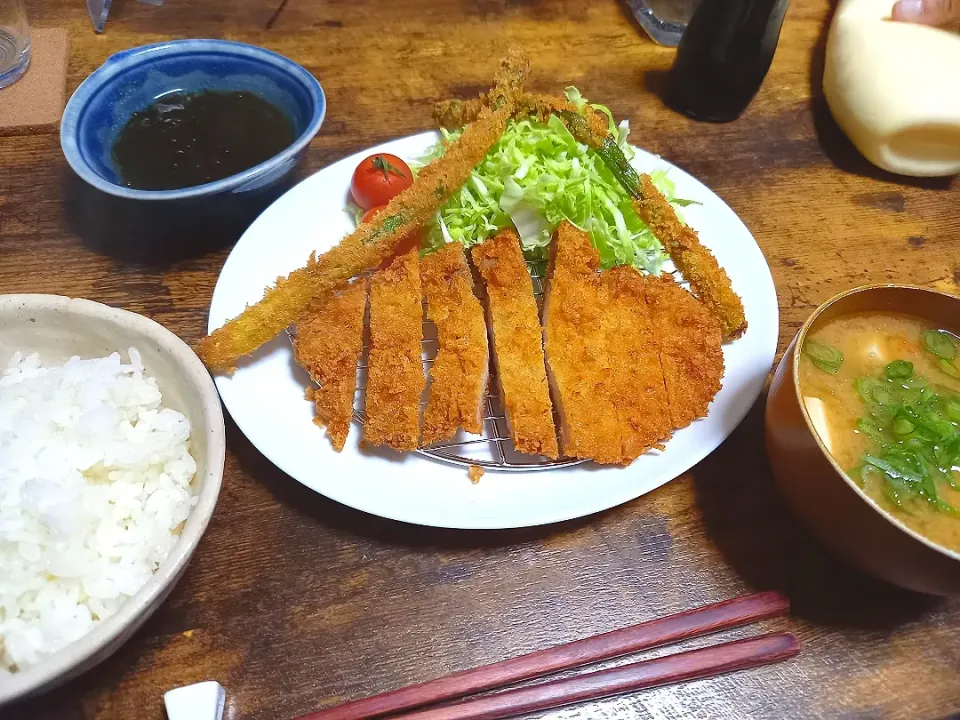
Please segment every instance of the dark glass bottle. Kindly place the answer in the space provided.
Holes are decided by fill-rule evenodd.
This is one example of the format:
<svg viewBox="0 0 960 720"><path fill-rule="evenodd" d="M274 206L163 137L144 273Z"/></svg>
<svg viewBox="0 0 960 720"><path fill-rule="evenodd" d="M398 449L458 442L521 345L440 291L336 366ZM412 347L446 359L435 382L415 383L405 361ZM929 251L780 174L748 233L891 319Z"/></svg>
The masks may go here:
<svg viewBox="0 0 960 720"><path fill-rule="evenodd" d="M789 0L701 0L680 41L670 78L671 103L680 111L696 119L717 122L726 122L737 118L756 94L770 66L778 42L780 31Z"/></svg>

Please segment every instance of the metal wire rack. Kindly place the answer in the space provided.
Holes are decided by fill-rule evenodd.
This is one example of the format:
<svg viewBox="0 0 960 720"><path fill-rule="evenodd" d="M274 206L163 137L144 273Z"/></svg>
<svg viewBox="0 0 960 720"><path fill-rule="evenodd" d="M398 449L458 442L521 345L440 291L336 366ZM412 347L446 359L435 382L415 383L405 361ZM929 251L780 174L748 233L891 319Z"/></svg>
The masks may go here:
<svg viewBox="0 0 960 720"><path fill-rule="evenodd" d="M462 466L476 465L486 469L498 471L543 471L580 464L583 460L564 458L553 460L545 457L522 454L515 450L502 407L495 367L491 361L489 382L484 404L483 433L477 436L460 431L454 439L417 449L418 454L433 459ZM424 396L429 397L429 369L435 360L438 348L437 329L433 322L425 319L423 328L422 359L428 378L428 389ZM367 377L367 360L369 348L365 342L358 370L354 420L362 426L365 420L364 406ZM538 305L542 307L544 289L542 272L536 263L528 264ZM482 301L483 284L478 282L475 288ZM292 341L293 331L288 331Z"/></svg>

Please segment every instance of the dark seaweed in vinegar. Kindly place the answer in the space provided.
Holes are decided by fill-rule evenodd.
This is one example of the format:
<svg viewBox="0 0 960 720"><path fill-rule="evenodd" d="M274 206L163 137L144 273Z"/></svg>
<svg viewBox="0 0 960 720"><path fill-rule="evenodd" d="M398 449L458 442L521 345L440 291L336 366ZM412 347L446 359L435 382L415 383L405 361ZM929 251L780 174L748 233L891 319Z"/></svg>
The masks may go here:
<svg viewBox="0 0 960 720"><path fill-rule="evenodd" d="M123 182L128 187L145 190L171 190L195 186L223 179L261 163L290 146L295 139L293 125L288 117L273 105L251 92L228 92L202 91L195 93L176 93L163 96L150 106L133 114L119 135L112 152Z"/></svg>

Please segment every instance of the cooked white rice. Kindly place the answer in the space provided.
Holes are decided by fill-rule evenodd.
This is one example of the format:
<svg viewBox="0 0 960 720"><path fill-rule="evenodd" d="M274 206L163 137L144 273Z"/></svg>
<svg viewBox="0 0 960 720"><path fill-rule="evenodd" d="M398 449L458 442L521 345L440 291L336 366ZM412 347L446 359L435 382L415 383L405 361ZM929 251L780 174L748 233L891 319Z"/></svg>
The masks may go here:
<svg viewBox="0 0 960 720"><path fill-rule="evenodd" d="M196 498L190 485L197 467L187 448L191 425L183 414L161 406L161 393L154 378L144 376L140 354L131 347L126 365L117 352L105 358L84 360L74 357L62 366L42 367L39 356L15 353L0 378L0 673L25 669L81 637L113 613L146 583L172 548Z"/></svg>

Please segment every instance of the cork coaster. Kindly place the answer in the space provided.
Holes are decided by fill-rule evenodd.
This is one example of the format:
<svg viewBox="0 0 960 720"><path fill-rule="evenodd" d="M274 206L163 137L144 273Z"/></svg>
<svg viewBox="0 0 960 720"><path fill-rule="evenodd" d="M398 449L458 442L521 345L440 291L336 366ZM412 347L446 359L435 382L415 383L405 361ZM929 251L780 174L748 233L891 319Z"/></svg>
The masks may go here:
<svg viewBox="0 0 960 720"><path fill-rule="evenodd" d="M31 58L29 67L23 76L11 85L0 90L0 136L55 132L59 125L66 99L66 82L69 53L69 37L66 28L31 29Z"/></svg>

